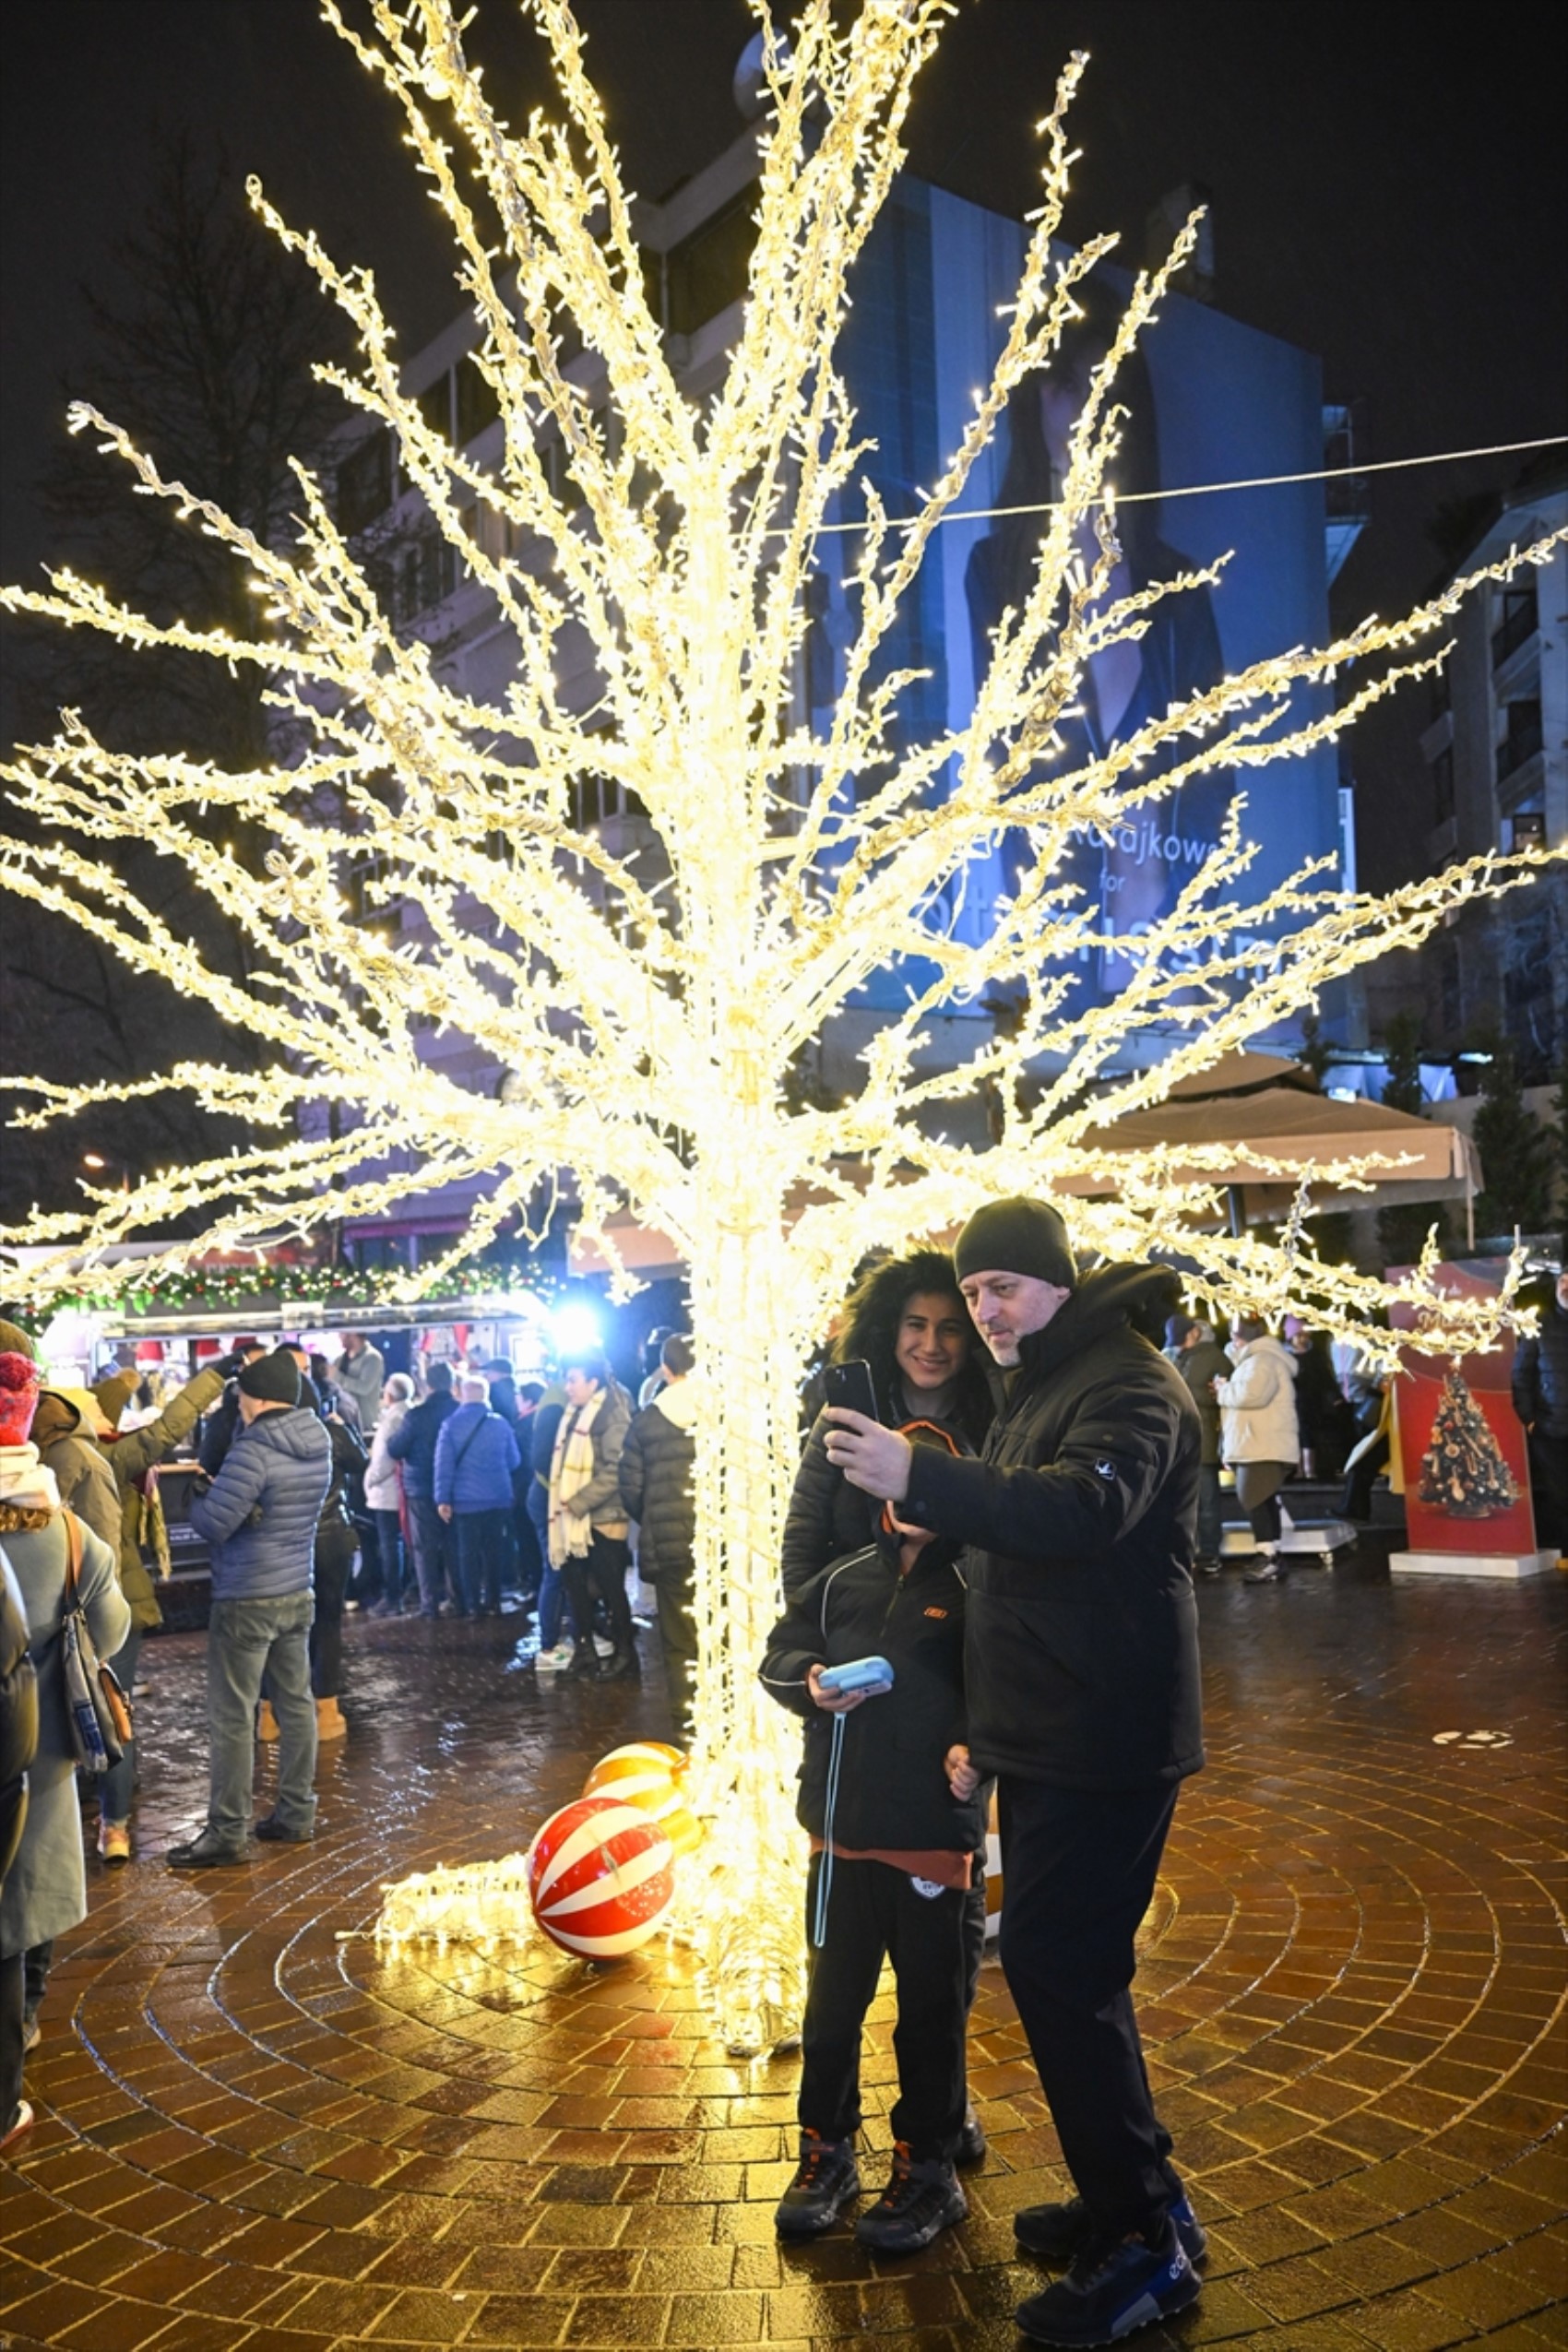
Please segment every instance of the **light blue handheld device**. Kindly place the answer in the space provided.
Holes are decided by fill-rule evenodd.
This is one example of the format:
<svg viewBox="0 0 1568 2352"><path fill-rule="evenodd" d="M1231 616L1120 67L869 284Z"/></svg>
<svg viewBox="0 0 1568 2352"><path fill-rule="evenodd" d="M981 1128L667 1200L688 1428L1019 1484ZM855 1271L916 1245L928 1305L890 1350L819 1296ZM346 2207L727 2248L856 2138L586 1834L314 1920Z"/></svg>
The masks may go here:
<svg viewBox="0 0 1568 2352"><path fill-rule="evenodd" d="M838 1694L860 1693L869 1695L883 1695L894 1686L894 1672L888 1661L881 1657L873 1656L823 1669L817 1678L821 1688Z"/></svg>

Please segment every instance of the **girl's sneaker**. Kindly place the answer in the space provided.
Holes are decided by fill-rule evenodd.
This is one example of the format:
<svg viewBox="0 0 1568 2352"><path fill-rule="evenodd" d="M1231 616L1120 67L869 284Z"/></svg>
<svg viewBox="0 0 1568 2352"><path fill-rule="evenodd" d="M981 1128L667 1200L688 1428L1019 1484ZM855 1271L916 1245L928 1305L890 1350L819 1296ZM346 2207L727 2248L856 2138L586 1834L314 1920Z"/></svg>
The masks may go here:
<svg viewBox="0 0 1568 2352"><path fill-rule="evenodd" d="M800 2158L796 2173L775 2212L777 2234L786 2239L816 2237L833 2226L844 2206L861 2195L861 2185L852 2140L828 2142L812 2130L802 2128L800 2144Z"/></svg>

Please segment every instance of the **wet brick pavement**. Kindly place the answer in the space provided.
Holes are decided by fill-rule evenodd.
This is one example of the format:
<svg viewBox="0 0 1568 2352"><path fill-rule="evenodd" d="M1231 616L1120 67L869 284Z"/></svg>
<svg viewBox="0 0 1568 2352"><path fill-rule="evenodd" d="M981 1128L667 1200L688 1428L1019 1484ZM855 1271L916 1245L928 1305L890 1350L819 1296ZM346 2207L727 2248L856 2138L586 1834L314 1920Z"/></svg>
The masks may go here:
<svg viewBox="0 0 1568 2352"><path fill-rule="evenodd" d="M997 1968L988 1965L971 2033L972 2088L992 2143L967 2224L912 2262L873 2263L845 2234L781 2253L770 2209L787 2176L796 2061L733 2064L709 2037L683 1966L647 1955L600 1971L531 1946L509 1967L449 1954L383 1965L363 1933L387 1875L515 1847L618 1739L665 1729L656 1670L642 1695L539 1686L510 1621L350 1625L345 1747L325 1759L318 1844L266 1850L244 1871L182 1880L162 1868L162 1848L201 1813L200 1637L182 1634L148 1649L138 1862L92 1878L90 1919L62 1945L29 2083L42 2122L0 2186L5 2247L0 2338L100 2352L323 2352L339 2346L827 2346L861 2336L945 2352L1016 2345L1008 2312L1041 2274L1013 2257L1011 2211L1059 2189L1058 2153ZM1391 1586L1378 1554L1265 1591L1226 1581L1203 1592L1212 1765L1182 1796L1140 1978L1152 2073L1214 2250L1201 2305L1150 2345L1264 2344L1295 2352L1563 2344L1568 2267L1562 2170L1565 1825L1562 1693L1568 1578L1524 1586ZM873 2032L873 2174L886 2145L890 2015L882 2002Z"/></svg>

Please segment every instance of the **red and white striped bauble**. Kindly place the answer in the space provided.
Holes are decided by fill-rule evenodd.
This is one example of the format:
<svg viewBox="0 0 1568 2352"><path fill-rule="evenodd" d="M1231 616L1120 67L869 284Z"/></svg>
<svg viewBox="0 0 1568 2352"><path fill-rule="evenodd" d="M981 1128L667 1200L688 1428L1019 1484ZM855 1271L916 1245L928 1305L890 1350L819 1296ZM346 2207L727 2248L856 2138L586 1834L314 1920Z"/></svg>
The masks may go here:
<svg viewBox="0 0 1568 2352"><path fill-rule="evenodd" d="M637 1949L656 1933L673 1898L672 1852L668 1835L647 1813L611 1797L595 1795L575 1800L552 1815L537 1834L527 1858L529 1889L535 1918L546 1934L565 1951L591 1958L615 1957Z"/></svg>
<svg viewBox="0 0 1568 2352"><path fill-rule="evenodd" d="M702 1842L705 1833L701 1823L687 1807L682 1784L687 1760L681 1751L664 1742L644 1741L626 1744L609 1752L593 1768L585 1784L585 1795L609 1795L637 1808L660 1823L677 1858L692 1851Z"/></svg>

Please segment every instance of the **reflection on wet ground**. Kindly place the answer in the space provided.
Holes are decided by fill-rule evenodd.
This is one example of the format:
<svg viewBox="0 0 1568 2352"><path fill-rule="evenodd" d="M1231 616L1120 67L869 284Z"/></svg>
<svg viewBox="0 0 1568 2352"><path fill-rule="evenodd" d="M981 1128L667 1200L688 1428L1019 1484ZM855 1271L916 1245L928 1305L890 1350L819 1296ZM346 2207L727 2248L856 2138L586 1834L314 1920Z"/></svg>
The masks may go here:
<svg viewBox="0 0 1568 2352"><path fill-rule="evenodd" d="M796 2060L734 2063L708 2036L683 1963L657 1954L599 1970L532 1946L505 1965L430 1954L385 1965L363 1933L387 1876L517 1847L610 1745L668 1728L655 1665L639 1692L552 1685L517 1658L517 1619L459 1624L351 1622L345 1702L351 1737L324 1756L319 1842L259 1851L246 1870L182 1880L160 1859L205 1806L200 1636L183 1634L148 1646L137 1863L92 1877L90 1919L62 1945L28 2083L42 2121L5 2177L0 2334L10 2346L323 2352L331 2345L831 2346L862 2334L944 2352L1017 2344L1008 2313L1041 2274L1013 2255L1010 2213L1060 2188L1059 2153L997 1968L988 1965L972 2028L971 2084L992 2145L965 2226L911 2262L875 2263L844 2232L789 2253L775 2245L770 2209L789 2174ZM1205 2297L1163 2342L1265 2344L1292 2351L1562 2344L1568 2245L1563 2215L1565 1815L1562 1697L1568 1584L1392 1586L1376 1550L1270 1589L1203 1590L1212 1766L1184 1792L1142 1965L1143 2017L1154 2079L1213 2249ZM873 2177L887 2142L891 2013L880 2002L870 2065Z"/></svg>

